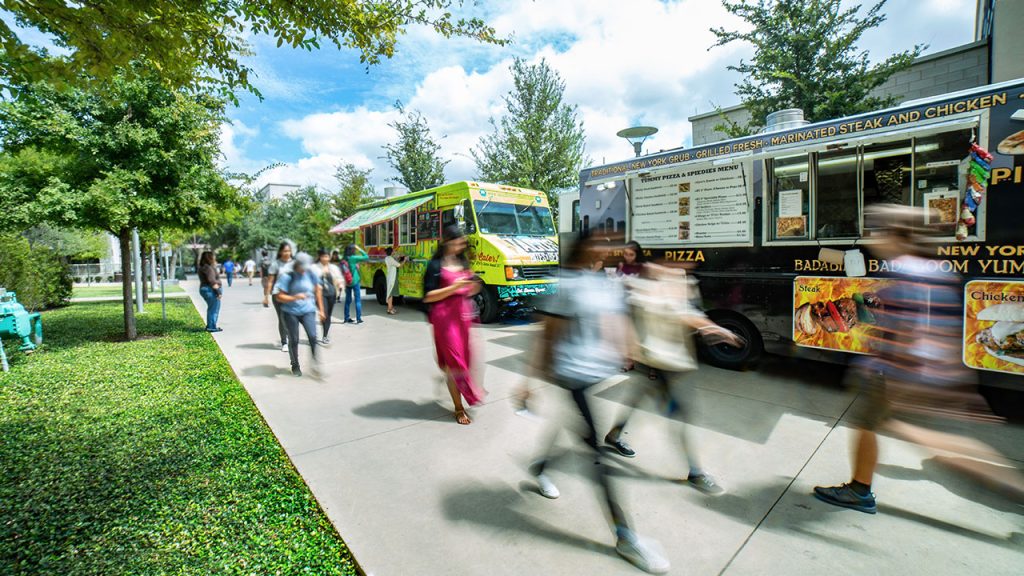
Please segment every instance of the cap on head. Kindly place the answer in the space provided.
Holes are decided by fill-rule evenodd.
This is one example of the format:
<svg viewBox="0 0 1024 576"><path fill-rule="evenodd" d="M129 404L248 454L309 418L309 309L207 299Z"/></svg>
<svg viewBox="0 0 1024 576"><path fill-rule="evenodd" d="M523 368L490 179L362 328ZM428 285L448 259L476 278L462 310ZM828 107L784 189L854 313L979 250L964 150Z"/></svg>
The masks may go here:
<svg viewBox="0 0 1024 576"><path fill-rule="evenodd" d="M296 262L303 267L308 267L312 264L313 260L309 253L301 252L295 256Z"/></svg>

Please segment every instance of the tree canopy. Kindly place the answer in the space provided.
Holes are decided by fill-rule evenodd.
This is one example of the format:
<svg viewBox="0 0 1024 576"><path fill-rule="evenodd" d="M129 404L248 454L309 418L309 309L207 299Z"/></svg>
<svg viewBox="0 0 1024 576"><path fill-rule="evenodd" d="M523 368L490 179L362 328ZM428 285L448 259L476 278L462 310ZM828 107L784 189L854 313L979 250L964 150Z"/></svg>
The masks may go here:
<svg viewBox="0 0 1024 576"><path fill-rule="evenodd" d="M416 192L445 184L444 168L450 162L439 157L440 146L433 138L426 120L419 111L413 110L406 111L400 102L395 107L401 115L400 119L389 124L398 134L397 142L384 145L388 162L400 175L394 180L412 192Z"/></svg>
<svg viewBox="0 0 1024 576"><path fill-rule="evenodd" d="M130 62L141 62L145 68L158 71L164 84L172 88L215 85L230 99L238 88L258 94L253 70L243 59L251 53L250 37L267 35L281 45L310 50L326 45L358 50L361 62L371 65L394 55L399 37L412 25L425 25L444 37L463 36L487 43L506 44L482 19L454 17L450 9L463 3L459 0L306 0L299 2L288 0L205 0L189 2L174 0L80 0L75 2L0 0L0 6L14 17L17 27L0 21L0 80L9 88L43 80L82 86L86 83L101 84L118 75ZM50 51L27 40L24 28L45 34L57 49Z"/></svg>
<svg viewBox="0 0 1024 576"><path fill-rule="evenodd" d="M493 131L472 152L480 180L540 190L548 193L553 205L557 205L555 196L558 190L577 186L578 174L584 162L585 137L577 106L564 102L565 85L559 74L544 61L532 66L521 59L516 59L511 67L514 83L513 89L504 98L507 111L499 121L490 120Z"/></svg>
<svg viewBox="0 0 1024 576"><path fill-rule="evenodd" d="M875 64L871 64L867 50L861 50L857 44L864 32L881 24L887 18L881 11L887 0L878 1L861 17L862 5L858 4L844 8L842 0L723 0L724 8L750 24L750 30L742 32L711 28L718 40L712 48L735 42L749 43L755 49L753 58L728 68L744 76L736 91L754 118L749 127L728 123L717 128L731 136L748 134L760 127L768 113L788 108L800 108L810 122L840 117L881 108L893 104L895 99L871 95L872 91L897 72L908 68L925 47L919 45L910 50L894 54Z"/></svg>

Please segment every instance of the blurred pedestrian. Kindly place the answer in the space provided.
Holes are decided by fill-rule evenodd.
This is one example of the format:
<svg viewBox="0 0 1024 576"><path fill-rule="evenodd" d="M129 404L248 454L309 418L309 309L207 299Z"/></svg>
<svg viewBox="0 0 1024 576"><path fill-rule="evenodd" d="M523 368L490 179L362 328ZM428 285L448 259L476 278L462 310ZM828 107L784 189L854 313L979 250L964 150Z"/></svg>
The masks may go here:
<svg viewBox="0 0 1024 576"><path fill-rule="evenodd" d="M233 279L235 273L236 265L231 256L228 256L226 261L224 262L223 267L227 282L228 287L232 287Z"/></svg>
<svg viewBox="0 0 1024 576"><path fill-rule="evenodd" d="M617 540L616 552L644 571L662 573L669 569L669 563L654 541L641 537L632 529L615 493L600 448L587 389L615 374L620 366L625 352L627 325L625 317L625 303L620 284L609 280L605 275L591 271L591 263L604 257L599 253L603 247L585 236L571 248L560 276L558 293L540 305L539 311L544 317L543 335L539 347L537 371L546 375L549 380L568 391L586 426L586 432L583 439L596 461L594 469L611 517ZM550 438L543 456L531 465L530 471L537 480L541 494L549 498L556 498L561 494L546 472L560 426Z"/></svg>
<svg viewBox="0 0 1024 576"><path fill-rule="evenodd" d="M278 248L275 260L269 264L267 271L266 282L264 286L264 296L263 303L265 307L272 295L276 295L278 289L276 283L279 276L288 272L292 265L293 248L289 242L283 240ZM273 303L278 322L281 351L288 351L289 336L285 320L282 314L281 302L274 297Z"/></svg>
<svg viewBox="0 0 1024 576"><path fill-rule="evenodd" d="M693 387L685 376L698 368L695 352L694 331L698 331L705 340L739 347L744 344L739 337L709 320L698 307L699 295L695 280L688 278L682 268L671 268L648 262L643 266L640 275L628 278L625 284L632 331L635 341L631 347L635 358L650 368L655 377L652 383L638 386L617 422L605 437L605 442L622 456L633 458L636 453L622 438L623 430L636 407L645 397L652 396L663 402L667 415L682 420L681 440L688 467L687 482L705 494L719 495L724 493L724 488L702 468L697 448L686 429L694 409Z"/></svg>
<svg viewBox="0 0 1024 576"><path fill-rule="evenodd" d="M252 287L252 281L255 274L256 269L256 265L255 261L251 257L244 262L243 268L243 272L246 276L248 280L248 285Z"/></svg>
<svg viewBox="0 0 1024 576"><path fill-rule="evenodd" d="M361 295L362 290L359 264L368 260L368 255L362 248L350 243L345 247L341 265L341 271L344 276L345 288L344 319L345 324L363 324L362 315ZM350 306L354 302L356 318L354 322L350 313Z"/></svg>
<svg viewBox="0 0 1024 576"><path fill-rule="evenodd" d="M280 302L283 316L288 332L288 349L292 374L296 376L302 375L298 354L299 338L299 326L301 325L307 336L311 351L312 364L311 370L315 378L319 378L319 370L317 362L317 336L316 323L318 319L323 320L325 315L320 279L311 268L313 258L305 253L299 253L289 267L279 273L275 285L275 302Z"/></svg>
<svg viewBox="0 0 1024 576"><path fill-rule="evenodd" d="M222 290L216 262L213 252L205 251L201 254L199 267L200 293L207 306L206 323L206 332L219 332L223 330L218 326Z"/></svg>
<svg viewBox="0 0 1024 576"><path fill-rule="evenodd" d="M950 452L967 458L940 458L936 460L979 481L1024 504L1024 477L992 447L973 439L946 431L965 421L998 422L978 393L974 373L961 363L963 293L959 278L928 260L934 253L934 246L920 243L924 220L922 210L902 206L876 205L867 209L864 223L874 231L869 249L880 261L891 262L891 282L876 294L878 305L873 311L876 322L872 345L874 355L858 357L849 370L848 380L863 396L851 411L851 420L856 426L853 447L853 469L850 481L837 486L815 486L813 496L827 503L873 514L878 510L872 484L879 451L877 432L881 430L934 451ZM986 460L998 466L984 466L977 460Z"/></svg>
<svg viewBox="0 0 1024 576"><path fill-rule="evenodd" d="M620 278L626 279L639 276L643 270L646 260L641 245L636 241L629 241L622 250L622 259L616 267L616 276ZM623 373L631 371L635 368L636 360L631 357L627 357L627 360L622 368ZM648 377L651 381L658 379L654 370L649 368L648 373Z"/></svg>
<svg viewBox="0 0 1024 576"><path fill-rule="evenodd" d="M318 276L322 294L323 310L323 317L321 321L322 330L321 343L325 345L330 344L329 332L331 327L333 308L337 301L337 296L343 287L343 282L340 269L330 261L330 253L325 249L320 249L318 253L318 261L313 264L313 270Z"/></svg>
<svg viewBox="0 0 1024 576"><path fill-rule="evenodd" d="M264 292L263 308L267 308L269 305L269 300L267 296L272 285L270 284L269 269L271 265L271 260L267 250L260 250L259 267L259 271L261 282L261 286Z"/></svg>
<svg viewBox="0 0 1024 576"><path fill-rule="evenodd" d="M474 277L465 253L469 244L459 226L451 225L443 231L442 240L436 252L428 264L424 278L424 303L429 305L429 320L432 326L439 367L445 373L448 389L454 405L456 422L467 426L471 421L462 403L463 397L472 406L482 403L485 393L473 378L470 333L470 326L474 319L470 299L479 292L482 284Z"/></svg>
<svg viewBox="0 0 1024 576"><path fill-rule="evenodd" d="M405 256L394 254L393 249L389 246L385 251L386 255L385 259L386 273L386 292L387 314L393 315L397 313L394 307L394 297L399 296L398 281L398 275L400 267L405 263Z"/></svg>

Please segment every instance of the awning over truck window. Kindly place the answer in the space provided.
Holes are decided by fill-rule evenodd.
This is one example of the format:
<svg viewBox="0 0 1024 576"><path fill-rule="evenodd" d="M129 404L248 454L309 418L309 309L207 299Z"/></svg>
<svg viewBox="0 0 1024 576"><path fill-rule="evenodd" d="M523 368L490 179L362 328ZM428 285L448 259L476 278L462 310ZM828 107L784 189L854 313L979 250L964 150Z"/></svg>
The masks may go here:
<svg viewBox="0 0 1024 576"><path fill-rule="evenodd" d="M432 200L433 196L427 195L395 202L387 205L374 207L359 211L354 214L331 229L330 233L342 233L354 231L364 226L391 220L408 211L416 208Z"/></svg>

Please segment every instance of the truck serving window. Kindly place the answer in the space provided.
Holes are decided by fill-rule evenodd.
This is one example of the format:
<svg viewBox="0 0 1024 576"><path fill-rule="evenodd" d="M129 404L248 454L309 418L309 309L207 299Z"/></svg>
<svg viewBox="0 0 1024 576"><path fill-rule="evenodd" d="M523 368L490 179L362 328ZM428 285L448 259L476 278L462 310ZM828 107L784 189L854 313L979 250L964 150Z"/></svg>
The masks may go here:
<svg viewBox="0 0 1024 576"><path fill-rule="evenodd" d="M494 234L544 236L554 236L555 232L550 210L546 207L534 205L521 205L499 202L475 200L474 207L476 212L480 233Z"/></svg>

